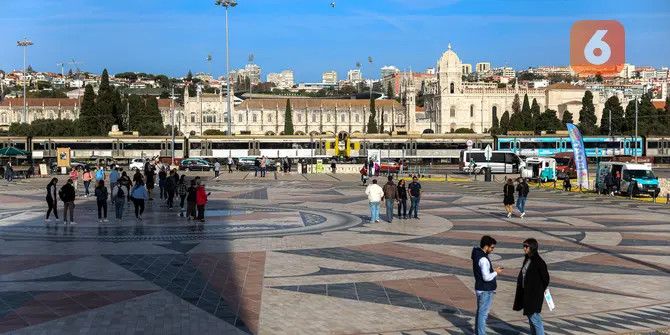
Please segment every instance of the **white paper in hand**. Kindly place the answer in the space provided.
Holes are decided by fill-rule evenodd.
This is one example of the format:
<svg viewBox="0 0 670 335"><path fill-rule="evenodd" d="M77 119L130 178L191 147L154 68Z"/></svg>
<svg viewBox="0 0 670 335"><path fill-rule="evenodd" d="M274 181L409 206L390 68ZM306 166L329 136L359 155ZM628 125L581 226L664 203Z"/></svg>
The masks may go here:
<svg viewBox="0 0 670 335"><path fill-rule="evenodd" d="M550 311L554 311L553 310L555 307L555 305L551 294L549 290L550 289L546 289L544 293L544 297L548 306Z"/></svg>

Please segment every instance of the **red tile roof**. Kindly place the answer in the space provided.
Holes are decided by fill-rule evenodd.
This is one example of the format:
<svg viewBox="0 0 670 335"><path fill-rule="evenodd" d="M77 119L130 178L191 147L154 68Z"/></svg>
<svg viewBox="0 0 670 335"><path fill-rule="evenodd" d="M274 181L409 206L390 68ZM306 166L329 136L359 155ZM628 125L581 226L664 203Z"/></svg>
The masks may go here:
<svg viewBox="0 0 670 335"><path fill-rule="evenodd" d="M71 107L78 106L79 104L77 99L61 98L28 98L25 103L29 106L46 106L55 107L59 106L64 107ZM10 104L13 106L23 106L23 98L7 98L0 102L0 106L9 106Z"/></svg>

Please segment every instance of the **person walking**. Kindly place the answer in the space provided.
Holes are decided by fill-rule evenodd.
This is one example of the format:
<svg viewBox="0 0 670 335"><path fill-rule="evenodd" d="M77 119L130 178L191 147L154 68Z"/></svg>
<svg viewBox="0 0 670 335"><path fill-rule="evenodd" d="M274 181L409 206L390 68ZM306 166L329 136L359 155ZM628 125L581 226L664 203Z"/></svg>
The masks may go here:
<svg viewBox="0 0 670 335"><path fill-rule="evenodd" d="M511 218L513 213L513 206L515 202L514 199L514 194L515 190L513 182L511 178L508 178L506 183L503 188L503 194L504 196L503 203L507 213L507 218Z"/></svg>
<svg viewBox="0 0 670 335"><path fill-rule="evenodd" d="M477 308L475 316L475 335L486 335L486 323L490 309L492 305L497 286L496 277L502 273L502 268L497 266L494 270L488 255L491 254L495 248L497 241L490 236L486 235L481 238L479 247L474 247L471 254L473 273L475 281L475 289L477 304Z"/></svg>
<svg viewBox="0 0 670 335"><path fill-rule="evenodd" d="M13 179L13 169L10 162L7 162L4 169L4 178L9 182L11 182Z"/></svg>
<svg viewBox="0 0 670 335"><path fill-rule="evenodd" d="M364 165L359 171L359 172L361 175L362 186L366 186L367 181L368 177L368 172L366 164L364 164Z"/></svg>
<svg viewBox="0 0 670 335"><path fill-rule="evenodd" d="M336 169L337 161L334 157L331 160L331 170L334 175L336 173Z"/></svg>
<svg viewBox="0 0 670 335"><path fill-rule="evenodd" d="M285 174L289 172L290 168L289 169L289 165L290 167L288 157L285 157L282 161L283 166L283 170Z"/></svg>
<svg viewBox="0 0 670 335"><path fill-rule="evenodd" d="M169 210L173 209L174 196L175 196L176 189L176 185L174 177L174 171L171 171L170 174L165 183L165 189L167 201L167 206Z"/></svg>
<svg viewBox="0 0 670 335"><path fill-rule="evenodd" d="M368 170L367 168L368 173L368 177L372 177L374 173L375 162L371 159L368 162Z"/></svg>
<svg viewBox="0 0 670 335"><path fill-rule="evenodd" d="M96 186L98 182L105 179L106 175L105 174L104 166L97 166L95 174L96 184Z"/></svg>
<svg viewBox="0 0 670 335"><path fill-rule="evenodd" d="M371 215L370 222L379 222L379 217L380 203L384 196L384 190L377 184L377 180L373 179L371 185L367 186L365 193L368 197L369 204Z"/></svg>
<svg viewBox="0 0 670 335"><path fill-rule="evenodd" d="M422 192L421 191L421 185L418 181L418 176L413 176L412 182L408 185L408 189L410 198L410 205L409 216L415 219L419 219L418 214L420 200Z"/></svg>
<svg viewBox="0 0 670 335"><path fill-rule="evenodd" d="M393 219L394 208L394 204L397 200L397 187L393 180L393 176L389 175L387 179L387 183L384 185L383 189L386 208L387 223L392 223Z"/></svg>
<svg viewBox="0 0 670 335"><path fill-rule="evenodd" d="M214 164L214 175L215 179L218 179L220 174L221 165L219 161L217 159Z"/></svg>
<svg viewBox="0 0 670 335"><path fill-rule="evenodd" d="M91 171L88 169L86 169L82 176L82 178L85 190L85 197L88 197L90 192L89 191L91 180L93 179Z"/></svg>
<svg viewBox="0 0 670 335"><path fill-rule="evenodd" d="M266 176L267 164L267 160L265 156L264 155L261 159L260 163L261 173L261 177L265 177Z"/></svg>
<svg viewBox="0 0 670 335"><path fill-rule="evenodd" d="M407 219L407 198L408 200L407 190L404 179L400 179L397 187L396 198L398 202L398 217L401 219Z"/></svg>
<svg viewBox="0 0 670 335"><path fill-rule="evenodd" d="M123 213L125 205L128 190L124 184L120 181L120 182L116 183L112 189L112 195L111 193L112 202L114 205L116 222L119 223L123 220ZM122 178L119 179L122 180Z"/></svg>
<svg viewBox="0 0 670 335"><path fill-rule="evenodd" d="M58 220L57 203L57 187L58 178L53 178L48 184L46 188L47 192L46 196L46 200L48 208L46 215L45 222L50 222L50 215L53 210L54 217Z"/></svg>
<svg viewBox="0 0 670 335"><path fill-rule="evenodd" d="M69 179L73 181L73 186L75 190L75 192L78 188L78 185L79 173L77 169L78 168L72 168L72 169L69 175Z"/></svg>
<svg viewBox="0 0 670 335"><path fill-rule="evenodd" d="M205 222L205 207L207 203L209 193L206 192L204 183L201 182L196 189L196 197L197 215L197 219L201 222Z"/></svg>
<svg viewBox="0 0 670 335"><path fill-rule="evenodd" d="M117 184L120 177L119 169L117 168L112 168L109 176L109 180L110 190L112 190L112 193ZM112 196L111 199L113 205L116 199L116 198Z"/></svg>
<svg viewBox="0 0 670 335"><path fill-rule="evenodd" d="M177 184L176 193L180 198L180 206L179 215L180 217L184 217L184 208L186 197L188 193L188 188L186 184L185 175L182 175L179 180Z"/></svg>
<svg viewBox="0 0 670 335"><path fill-rule="evenodd" d="M191 180L189 188L187 190L187 195L186 199L187 203L186 213L187 219L189 222L191 219L195 220L196 218L196 195L197 187L196 180Z"/></svg>
<svg viewBox="0 0 670 335"><path fill-rule="evenodd" d="M161 168L158 174L158 176L159 182L158 180L159 188L159 194L160 192L159 198L162 199L166 198L165 186L167 177L167 174L164 168Z"/></svg>
<svg viewBox="0 0 670 335"><path fill-rule="evenodd" d="M513 310L518 311L523 310L523 315L528 318L530 326L530 333L533 335L544 335L543 323L541 314L544 298L544 293L549 284L550 279L546 263L540 256L538 252L540 246L535 238L530 238L523 241L524 260L520 271L517 278L516 292L513 306Z"/></svg>
<svg viewBox="0 0 670 335"><path fill-rule="evenodd" d="M609 196L614 196L615 192L616 184L616 179L612 172L608 172L606 176L605 175L605 180L606 190Z"/></svg>
<svg viewBox="0 0 670 335"><path fill-rule="evenodd" d="M233 158L229 156L227 159L228 173L232 173L233 172L232 167L234 163Z"/></svg>
<svg viewBox="0 0 670 335"><path fill-rule="evenodd" d="M256 157L254 161L254 165L255 169L254 177L257 177L260 170L260 158Z"/></svg>
<svg viewBox="0 0 670 335"><path fill-rule="evenodd" d="M131 191L131 201L133 202L135 211L135 216L138 221L142 221L142 215L144 211L145 207L145 203L149 198L149 193L143 181L140 180L136 182Z"/></svg>
<svg viewBox="0 0 670 335"><path fill-rule="evenodd" d="M59 198L64 202L63 211L63 215L65 224L70 224L75 225L74 218L74 212L76 192L73 183L74 183L72 179L69 179L65 185L63 185L59 191ZM67 216L69 212L69 217Z"/></svg>
<svg viewBox="0 0 670 335"><path fill-rule="evenodd" d="M104 222L108 222L107 217L108 206L107 205L107 201L109 194L107 189L104 184L104 180L99 180L95 189L94 192L96 198L98 217L98 222L100 223Z"/></svg>
<svg viewBox="0 0 670 335"><path fill-rule="evenodd" d="M155 178L156 174L155 171L155 167L152 163L147 162L145 169L145 174L146 184L143 183L148 195L148 200L151 201L153 200L153 191L155 184Z"/></svg>
<svg viewBox="0 0 670 335"><path fill-rule="evenodd" d="M521 219L526 215L525 210L525 205L529 191L529 186L525 178L519 178L519 181L516 187L516 191L518 192L518 196L516 206L520 214Z"/></svg>
<svg viewBox="0 0 670 335"><path fill-rule="evenodd" d="M572 187L571 182L569 176L565 176L563 180L563 187L564 191L570 192Z"/></svg>

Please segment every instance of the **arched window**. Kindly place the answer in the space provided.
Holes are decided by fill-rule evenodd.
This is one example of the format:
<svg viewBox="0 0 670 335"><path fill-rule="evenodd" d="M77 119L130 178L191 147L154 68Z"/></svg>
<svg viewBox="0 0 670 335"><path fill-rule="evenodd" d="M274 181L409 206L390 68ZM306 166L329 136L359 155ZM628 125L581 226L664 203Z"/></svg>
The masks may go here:
<svg viewBox="0 0 670 335"><path fill-rule="evenodd" d="M497 106L493 106L492 109L492 119L497 119Z"/></svg>
<svg viewBox="0 0 670 335"><path fill-rule="evenodd" d="M384 114L384 115L383 119L385 123L388 123L388 114Z"/></svg>
<svg viewBox="0 0 670 335"><path fill-rule="evenodd" d="M243 123L243 114L239 114L238 117L238 121L239 123Z"/></svg>
<svg viewBox="0 0 670 335"><path fill-rule="evenodd" d="M474 116L474 104L471 104L470 107L470 117L473 118Z"/></svg>
<svg viewBox="0 0 670 335"><path fill-rule="evenodd" d="M312 116L312 121L313 123L317 122L317 117L316 113L313 113Z"/></svg>
<svg viewBox="0 0 670 335"><path fill-rule="evenodd" d="M273 122L272 119L272 115L270 114L268 114L268 118L267 116L268 122Z"/></svg>
<svg viewBox="0 0 670 335"><path fill-rule="evenodd" d="M297 114L297 119L298 123L301 123L302 121L302 114Z"/></svg>
<svg viewBox="0 0 670 335"><path fill-rule="evenodd" d="M450 117L455 118L456 116L456 110L455 106L452 105L450 108Z"/></svg>
<svg viewBox="0 0 670 335"><path fill-rule="evenodd" d="M327 122L330 123L331 121L331 115L329 114L327 114Z"/></svg>
<svg viewBox="0 0 670 335"><path fill-rule="evenodd" d="M359 114L355 114L355 122L358 123L360 122L360 116Z"/></svg>
<svg viewBox="0 0 670 335"><path fill-rule="evenodd" d="M455 90L455 86L453 82L451 83L450 84L450 94L454 94Z"/></svg>
<svg viewBox="0 0 670 335"><path fill-rule="evenodd" d="M2 113L0 116L0 123L5 124L9 123L8 122L6 113Z"/></svg>
<svg viewBox="0 0 670 335"><path fill-rule="evenodd" d="M195 123L196 121L196 114L192 112L191 115L191 123Z"/></svg>
<svg viewBox="0 0 670 335"><path fill-rule="evenodd" d="M258 115L254 114L252 116L252 122L256 123L257 121L257 116Z"/></svg>
<svg viewBox="0 0 670 335"><path fill-rule="evenodd" d="M345 115L343 114L342 113L340 118L342 123L346 122L345 121Z"/></svg>

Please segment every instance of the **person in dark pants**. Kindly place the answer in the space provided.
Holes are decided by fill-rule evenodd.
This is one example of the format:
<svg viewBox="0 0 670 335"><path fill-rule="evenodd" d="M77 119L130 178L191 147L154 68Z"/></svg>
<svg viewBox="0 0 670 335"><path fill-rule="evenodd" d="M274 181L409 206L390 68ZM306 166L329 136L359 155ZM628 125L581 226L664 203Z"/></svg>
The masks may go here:
<svg viewBox="0 0 670 335"><path fill-rule="evenodd" d="M173 207L174 198L176 189L176 184L174 178L174 171L170 171L170 175L166 180L165 185L165 189L168 209L172 209Z"/></svg>
<svg viewBox="0 0 670 335"><path fill-rule="evenodd" d="M421 185L418 181L417 176L414 176L412 182L408 186L409 193L410 197L410 205L409 216L415 219L419 219L418 214L418 210L420 201L421 193Z"/></svg>
<svg viewBox="0 0 670 335"><path fill-rule="evenodd" d="M165 169L161 168L158 174L159 184L159 194L160 192L159 198L162 199L167 197L167 194L165 188L167 176Z"/></svg>
<svg viewBox="0 0 670 335"><path fill-rule="evenodd" d="M384 197L386 209L387 222L392 223L393 218L394 206L394 202L397 201L397 185L393 181L393 176L388 176L387 181L383 188L384 193Z"/></svg>
<svg viewBox="0 0 670 335"><path fill-rule="evenodd" d="M139 221L142 221L142 215L144 211L145 207L145 203L149 198L148 192L142 180L136 182L131 191L131 201L133 202L134 206L136 219Z"/></svg>
<svg viewBox="0 0 670 335"><path fill-rule="evenodd" d="M177 185L177 194L179 195L180 199L180 212L179 216L182 217L184 216L184 210L185 200L188 193L188 187L186 186L185 175L182 175Z"/></svg>
<svg viewBox="0 0 670 335"><path fill-rule="evenodd" d="M260 170L260 160L257 156L254 161L255 170L254 177L257 177Z"/></svg>
<svg viewBox="0 0 670 335"><path fill-rule="evenodd" d="M57 202L57 187L56 187L58 180L57 178L53 178L49 183L46 188L47 189L46 200L48 207L45 220L47 223L51 221L49 217L51 212L53 211L54 216L58 221Z"/></svg>
<svg viewBox="0 0 670 335"><path fill-rule="evenodd" d="M63 185L59 191L59 198L63 201L64 205L63 215L65 224L76 224L73 219L74 213L73 214L75 205L74 203L76 195L75 189L73 185L74 181L69 178L65 185ZM69 217L67 216L69 211Z"/></svg>
<svg viewBox="0 0 670 335"><path fill-rule="evenodd" d="M525 210L526 199L527 199L529 192L529 186L525 178L519 178L519 181L516 187L517 193L518 191L518 196L516 206L520 214L521 219L526 215Z"/></svg>
<svg viewBox="0 0 670 335"><path fill-rule="evenodd" d="M187 197L186 199L187 203L187 207L186 212L187 220L190 221L191 219L195 220L196 218L196 180L191 180L190 186L187 191Z"/></svg>
<svg viewBox="0 0 670 335"><path fill-rule="evenodd" d="M570 192L572 187L571 184L570 178L567 176L566 176L563 181L563 187L564 191Z"/></svg>
<svg viewBox="0 0 670 335"><path fill-rule="evenodd" d="M197 218L200 222L205 222L205 207L207 203L207 198L209 194L206 192L204 183L202 183L197 186L196 191Z"/></svg>
<svg viewBox="0 0 670 335"><path fill-rule="evenodd" d="M398 217L401 219L407 219L407 198L408 200L407 190L404 179L400 179L398 183L396 195L398 203Z"/></svg>
<svg viewBox="0 0 670 335"><path fill-rule="evenodd" d="M100 180L97 185L94 191L94 194L96 198L98 217L98 222L102 223L103 222L108 222L107 217L108 206L107 205L107 201L109 193L107 189L104 184L104 180ZM103 216L101 212L105 214Z"/></svg>
<svg viewBox="0 0 670 335"><path fill-rule="evenodd" d="M477 310L475 316L475 335L486 335L486 323L490 308L492 305L497 286L496 277L502 272L502 268L498 267L494 269L488 255L493 252L497 243L495 239L485 234L480 241L480 247L474 247L471 254L473 273L475 281L475 289L477 304Z"/></svg>
<svg viewBox="0 0 670 335"><path fill-rule="evenodd" d="M513 310L518 311L523 310L523 314L528 318L530 325L530 333L533 335L544 335L544 330L541 316L541 312L544 300L544 293L549 284L550 279L546 263L540 256L538 252L539 248L537 240L533 238L528 238L523 243L523 248L525 256L522 266L517 278L516 292L514 301Z"/></svg>

